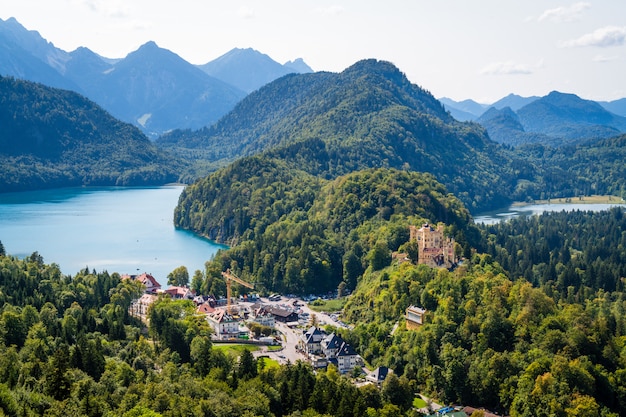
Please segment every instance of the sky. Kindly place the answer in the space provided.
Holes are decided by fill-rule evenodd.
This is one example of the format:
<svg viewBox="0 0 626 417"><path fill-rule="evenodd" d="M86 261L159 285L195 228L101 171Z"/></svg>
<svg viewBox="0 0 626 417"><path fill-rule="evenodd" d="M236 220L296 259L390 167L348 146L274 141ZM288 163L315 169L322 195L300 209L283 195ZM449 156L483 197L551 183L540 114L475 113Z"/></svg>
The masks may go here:
<svg viewBox="0 0 626 417"><path fill-rule="evenodd" d="M199 0L0 0L0 19L14 17L27 29L34 30L57 47L69 52L82 45L107 58L122 58L148 41L153 41L193 64L205 64L235 48L252 48L281 63L301 57L315 71L340 72L361 59L374 58L392 62L414 83L429 91L437 98L446 97L459 101L469 99L488 105L511 93L523 96L543 96L554 90L578 95L584 99L610 101L626 97L626 0L557 1L545 0Z"/></svg>

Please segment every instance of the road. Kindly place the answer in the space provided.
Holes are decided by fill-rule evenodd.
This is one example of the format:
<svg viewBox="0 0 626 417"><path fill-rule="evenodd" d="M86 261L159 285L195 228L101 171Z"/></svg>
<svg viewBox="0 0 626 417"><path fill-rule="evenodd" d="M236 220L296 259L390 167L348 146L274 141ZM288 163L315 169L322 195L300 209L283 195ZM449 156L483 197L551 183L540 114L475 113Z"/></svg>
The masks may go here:
<svg viewBox="0 0 626 417"><path fill-rule="evenodd" d="M255 356L267 356L272 359L276 360L280 363L285 363L289 362L294 363L298 360L306 360L305 355L297 350L298 342L303 330L308 328L308 324L303 325L291 328L284 323L276 321L274 326L282 335L283 349L279 351L270 351L266 349L262 349L255 352ZM316 312L310 309L306 303L298 299L298 308L304 313L309 313L309 318L316 314L318 326L322 326L329 324L338 327L342 325L327 314ZM286 308L292 308L292 303L293 299L286 299L284 296L283 299L278 301L271 301L264 299L259 300L264 304L273 305Z"/></svg>

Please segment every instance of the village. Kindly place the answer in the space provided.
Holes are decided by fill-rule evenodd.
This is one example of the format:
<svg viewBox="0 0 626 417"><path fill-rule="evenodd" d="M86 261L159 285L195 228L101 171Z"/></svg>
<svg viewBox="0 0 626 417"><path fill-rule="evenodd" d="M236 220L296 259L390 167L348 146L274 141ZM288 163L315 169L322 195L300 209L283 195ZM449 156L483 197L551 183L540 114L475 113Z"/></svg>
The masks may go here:
<svg viewBox="0 0 626 417"><path fill-rule="evenodd" d="M167 296L174 300L191 299L195 304L197 313L204 316L213 329L214 343L231 342L254 344L262 347L255 354L271 357L281 363L294 363L298 360L308 361L316 369L325 368L330 364L335 365L341 374L351 373L357 367L361 370L364 366L363 361L351 346L334 333L327 334L323 328L327 325L337 328L345 326L335 314L331 315L313 311L302 298L286 297L276 294L263 298L253 292L236 298L216 298L209 296L197 296L187 287L172 286L163 289L157 280L149 273L143 273L139 275L122 277L141 282L146 288L145 293L131 304L131 314L145 318L149 307L160 297ZM234 279L230 271L225 271L224 275ZM270 346L279 348L266 349ZM255 328L256 332L250 329Z"/></svg>
<svg viewBox="0 0 626 417"><path fill-rule="evenodd" d="M196 295L189 287L171 286L164 289L152 274L126 275L122 279L134 279L145 286L145 293L130 306L131 314L145 319L151 304L163 296L176 300L188 299L195 303L197 314L202 315L213 328L213 343L238 343L255 345L254 356L272 358L279 363L294 363L300 360L308 362L315 370L322 370L332 365L342 374L353 377L358 384L369 383L381 386L387 377L393 370L383 366L370 371L356 350L332 330L348 326L341 321L338 314L313 311L308 303L318 298L312 295L307 297L285 296L276 293L263 298L253 291L233 297L231 291L231 283L253 290L253 285L238 278L229 270L222 272L227 288L227 297L216 298L212 296ZM443 224L435 228L426 222L419 228L410 226L410 239L417 243L418 253L417 263L435 267L453 268L459 260L456 255L454 239L444 237ZM428 400L428 407L419 410L426 415L460 417L472 414L472 407L444 407ZM407 330L416 330L425 323L427 311L419 306L411 305L406 308L404 316L397 319L404 321ZM399 262L409 261L408 254L398 253L393 256ZM482 410L484 416L494 415Z"/></svg>

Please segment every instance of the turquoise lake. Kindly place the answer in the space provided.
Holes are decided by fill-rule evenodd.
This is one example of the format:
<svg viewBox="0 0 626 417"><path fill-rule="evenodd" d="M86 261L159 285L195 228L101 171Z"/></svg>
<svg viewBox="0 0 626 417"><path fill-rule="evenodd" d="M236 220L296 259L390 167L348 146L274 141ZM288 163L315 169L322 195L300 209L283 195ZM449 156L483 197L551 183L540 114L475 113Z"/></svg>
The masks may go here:
<svg viewBox="0 0 626 417"><path fill-rule="evenodd" d="M204 265L222 246L189 232L173 228L173 212L183 187L179 186L139 188L117 187L99 187L73 188L0 194L0 240L8 254L22 258L36 251L43 257L45 262L58 264L64 274L73 275L86 267L92 270L133 274L144 272L150 273L165 287L168 273L182 265L186 266L191 277L196 269L204 270ZM478 223L492 223L521 215L537 214L546 211L577 210L606 210L615 204L551 204L516 207L476 216L474 220Z"/></svg>
<svg viewBox="0 0 626 417"><path fill-rule="evenodd" d="M185 265L191 277L196 269L204 270L204 265L222 246L186 231L176 229L173 225L173 212L183 189L181 185L143 188L105 187L73 188L27 192L0 194L0 240L8 254L22 258L36 251L43 257L46 263L57 263L64 274L73 275L86 267L92 270L133 274L144 272L150 273L165 287L167 283L167 276L173 269Z"/></svg>

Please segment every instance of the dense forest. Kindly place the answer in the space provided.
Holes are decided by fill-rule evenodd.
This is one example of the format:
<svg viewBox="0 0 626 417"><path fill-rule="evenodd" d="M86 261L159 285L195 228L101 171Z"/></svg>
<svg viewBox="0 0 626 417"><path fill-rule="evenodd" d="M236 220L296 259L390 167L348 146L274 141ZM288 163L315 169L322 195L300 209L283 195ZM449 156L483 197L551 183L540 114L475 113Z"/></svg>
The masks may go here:
<svg viewBox="0 0 626 417"><path fill-rule="evenodd" d="M626 387L623 337L626 332L624 286L626 216L621 208L598 213L581 211L546 214L488 226L472 225L467 210L428 175L381 169L361 171L322 184L313 203L281 216L281 220L254 230L248 227L240 235L249 237L230 250L221 252L208 266L200 291L218 290L218 273L229 266L269 290L295 291L310 288L310 270L319 291L338 283L339 294L351 289L342 317L354 326L352 330L337 329L372 367L386 365L410 382L413 389L446 403L457 403L484 407L514 416L623 415L626 411ZM452 271L393 261L391 254L396 250L412 253L407 227L425 220L446 222L446 232L458 238L458 251L466 256L462 264ZM408 331L403 324L404 310L411 304L427 309L427 323L416 331ZM265 208L281 204L280 199L254 208L263 213L273 213ZM344 280L326 281L329 271ZM221 182L222 191L229 184Z"/></svg>
<svg viewBox="0 0 626 417"><path fill-rule="evenodd" d="M574 197L594 195L610 195L626 198L626 167L623 163L626 158L626 135L622 135L607 139L588 140L581 143L564 146L557 148L538 144L522 146L513 150L518 156L535 166L542 177L541 187L537 188L534 184L520 182L519 187L529 187L529 195L539 199L546 199L562 197Z"/></svg>
<svg viewBox="0 0 626 417"><path fill-rule="evenodd" d="M76 93L64 90L55 89L38 84L0 76L0 170L0 192L88 185L154 185L177 181L182 170L180 161L158 149L134 126L119 121L92 102Z"/></svg>
<svg viewBox="0 0 626 417"><path fill-rule="evenodd" d="M445 402L480 406L513 416L616 416L626 414L626 380L624 374L626 357L623 346L626 323L624 319L626 300L623 292L610 292L588 288L578 294L575 288L570 296L562 297L552 286L536 287L522 278L513 279L490 255L476 255L462 267L453 272L408 264L396 265L375 273L366 273L345 306L344 317L355 324L353 331L341 330L342 335L373 365L387 365L411 381L417 390ZM411 304L427 309L426 323L419 330L406 330L403 321L404 310ZM401 325L393 332L396 322Z"/></svg>
<svg viewBox="0 0 626 417"><path fill-rule="evenodd" d="M356 327L342 333L371 364L389 366L415 383L420 390L448 402L482 406L514 416L621 415L626 414L626 357L624 347L626 297L623 292L626 222L623 209L618 208L605 212L568 212L544 214L481 227L486 254L476 254L453 272L405 263L376 272L368 270L360 280L356 291L350 296L344 309L344 317ZM403 312L411 304L427 309L427 323L417 331L408 331L402 325ZM398 323L402 326L390 337L393 326Z"/></svg>
<svg viewBox="0 0 626 417"><path fill-rule="evenodd" d="M289 168L301 170L326 179L368 168L395 168L431 173L473 211L502 206L511 201L518 180L536 181L533 169L489 139L481 125L457 122L429 92L409 82L403 73L389 62L366 59L355 64L339 74L325 73L291 75L280 78L246 97L228 114L215 124L199 131L175 131L160 138L157 143L164 148L203 162L209 161L213 168L241 157L259 154L283 159Z"/></svg>
<svg viewBox="0 0 626 417"><path fill-rule="evenodd" d="M614 208L609 211L595 212L576 211L572 212L549 213L539 216L517 218L507 222L483 227L487 244L486 252L514 277L523 277L535 286L546 287L564 297L584 298L586 291L604 290L608 292L623 291L626 274L626 216L621 208Z"/></svg>
<svg viewBox="0 0 626 417"><path fill-rule="evenodd" d="M238 358L212 348L209 324L196 314L192 301L172 301L166 298L154 303L149 311L149 327L129 314L130 302L143 290L131 280L121 280L119 274L84 270L73 276L63 276L54 264L45 264L39 253L20 260L1 253L0 258L0 325L0 415L23 417L37 416L115 416L136 417L181 416L331 416L399 416L411 407L412 389L410 380L393 375L380 390L371 384L358 388L334 368L315 374L310 366L302 362L280 366L264 366L263 359L255 359L247 349Z"/></svg>
<svg viewBox="0 0 626 417"><path fill-rule="evenodd" d="M214 263L230 268L243 278L266 290L297 294L320 293L336 290L341 283L347 291L355 288L357 279L371 263L379 270L390 262L392 253L408 242L410 225L420 225L424 222L445 222L448 226L448 233L456 238L461 252L469 251L472 243L476 243L480 233L470 223L470 214L463 204L430 175L392 169L360 170L328 182L307 174L283 169L283 165L255 157L236 162L233 167L248 164L245 172L254 174L248 177L237 176L237 170L225 170L188 187L181 196L175 215L175 225L206 231L208 237L234 236L237 245L216 255ZM218 266L213 273L214 280L221 283Z"/></svg>
<svg viewBox="0 0 626 417"><path fill-rule="evenodd" d="M626 299L622 290L625 222L623 209L599 213L579 212L545 214L477 228L478 240L468 257L453 271L391 260L388 247L374 245L355 279L356 285L343 310L343 319L352 326L335 330L361 354L370 369L384 364L395 371L380 389L372 385L358 387L331 367L326 372L314 372L305 362L269 367L246 351L236 358L213 348L207 323L196 315L192 302L161 299L148 310L148 327L129 314L131 302L142 289L117 274L84 270L72 277L62 275L55 264L47 265L37 252L22 261L6 254L0 244L0 330L0 407L6 415L167 416L194 415L217 416L402 416L417 415L409 401L417 391L445 404L454 403L486 408L513 416L617 416L626 414L626 355L624 347ZM391 213L387 226L358 220L367 213L358 211L345 224L355 244L377 237L406 244L406 232L392 221L402 213ZM199 293L223 293L224 287L215 287L215 275L225 267L254 265L250 260L219 256L194 275ZM390 180L387 170L365 171L322 187L323 193L337 194ZM322 218L341 234L343 213L351 198L329 199L314 202L308 212L311 219ZM403 311L412 304L426 309L426 323L417 330L406 329ZM408 184L434 187L419 175L396 172ZM285 238L274 238L281 246L291 230L299 234L297 223L286 223ZM526 278L527 264L541 265L544 256L546 263ZM395 197L413 198L397 190ZM343 265L350 271L350 261L346 258Z"/></svg>

